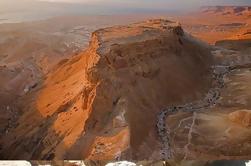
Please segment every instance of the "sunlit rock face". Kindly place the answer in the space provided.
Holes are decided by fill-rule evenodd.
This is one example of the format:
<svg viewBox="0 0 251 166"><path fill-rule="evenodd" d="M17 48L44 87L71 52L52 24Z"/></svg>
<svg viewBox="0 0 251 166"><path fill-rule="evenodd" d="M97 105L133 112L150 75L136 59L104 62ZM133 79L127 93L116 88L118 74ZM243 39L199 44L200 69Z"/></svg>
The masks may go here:
<svg viewBox="0 0 251 166"><path fill-rule="evenodd" d="M174 103L179 103L193 100L200 97L207 90L210 83L209 73L210 67L213 62L209 46L186 34L178 23L171 21L158 19L122 26L118 26L97 30L93 34L88 48L80 54L71 59L60 62L57 68L48 75L42 86L35 91L28 92L26 98L22 100L21 110L25 110L19 120L17 125L3 137L1 155L5 158L65 159L115 160L148 159L159 159L159 144L155 128L157 114L162 108Z"/></svg>
<svg viewBox="0 0 251 166"><path fill-rule="evenodd" d="M136 166L136 164L132 162L126 161L122 161L118 162L110 163L106 164L106 166Z"/></svg>
<svg viewBox="0 0 251 166"><path fill-rule="evenodd" d="M20 161L13 161L15 160L11 161L12 160L8 161L7 160L5 161L0 161L0 165L3 166L32 166L30 162L28 161L24 161L18 160Z"/></svg>
<svg viewBox="0 0 251 166"><path fill-rule="evenodd" d="M228 116L230 120L241 125L245 127L250 127L251 125L251 110L239 110L234 112L233 112L228 115L230 116Z"/></svg>
<svg viewBox="0 0 251 166"><path fill-rule="evenodd" d="M251 166L251 161L247 162L246 161L246 166Z"/></svg>

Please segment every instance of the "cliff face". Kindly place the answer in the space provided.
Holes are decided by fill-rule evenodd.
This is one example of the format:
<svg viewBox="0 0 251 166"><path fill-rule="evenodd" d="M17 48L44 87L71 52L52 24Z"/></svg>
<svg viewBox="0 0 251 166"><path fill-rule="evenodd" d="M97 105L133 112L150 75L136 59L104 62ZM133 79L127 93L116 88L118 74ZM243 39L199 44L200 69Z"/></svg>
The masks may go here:
<svg viewBox="0 0 251 166"><path fill-rule="evenodd" d="M58 67L44 82L36 91L31 92L20 102L23 113L19 119L17 126L13 126L1 139L1 154L3 158L52 159L68 158L73 159L102 159L102 160L119 158L134 159L159 158L159 142L155 127L157 114L160 110L168 105L182 103L197 99L208 90L210 83L208 74L210 66L213 60L208 46L196 40L184 32L179 24L165 20L149 20L149 21L123 26L118 26L99 30L93 33L89 48L79 55L74 57L70 60L61 61Z"/></svg>

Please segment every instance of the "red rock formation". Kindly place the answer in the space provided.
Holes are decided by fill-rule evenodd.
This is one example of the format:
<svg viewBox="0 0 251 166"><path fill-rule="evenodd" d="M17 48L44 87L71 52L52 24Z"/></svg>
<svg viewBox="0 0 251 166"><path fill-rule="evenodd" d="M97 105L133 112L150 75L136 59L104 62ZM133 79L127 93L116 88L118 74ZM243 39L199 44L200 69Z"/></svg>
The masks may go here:
<svg viewBox="0 0 251 166"><path fill-rule="evenodd" d="M251 110L240 110L238 111L237 111L230 113L228 117L229 117L230 120L241 125L245 127L250 127L251 125Z"/></svg>
<svg viewBox="0 0 251 166"><path fill-rule="evenodd" d="M48 76L42 87L36 92L32 93L24 99L22 107L25 111L19 120L18 126L13 129L1 140L2 148L1 153L4 158L41 159L61 159L65 158L76 159L100 159L104 160L117 158L136 159L157 159L159 155L159 142L155 128L157 113L164 107L171 104L176 104L191 101L201 97L208 89L210 83L208 75L212 59L209 47L185 33L178 23L165 20L149 20L149 21L123 26L118 26L102 29L94 32L88 49L81 54L60 64L58 68Z"/></svg>

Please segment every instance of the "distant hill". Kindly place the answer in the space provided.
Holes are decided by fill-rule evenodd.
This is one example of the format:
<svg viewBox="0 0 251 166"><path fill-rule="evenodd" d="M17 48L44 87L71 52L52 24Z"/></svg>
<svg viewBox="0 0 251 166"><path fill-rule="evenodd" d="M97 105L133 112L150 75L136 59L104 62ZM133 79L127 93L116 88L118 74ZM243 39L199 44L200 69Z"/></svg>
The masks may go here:
<svg viewBox="0 0 251 166"><path fill-rule="evenodd" d="M208 14L212 14L225 15L229 15L244 16L242 15L250 16L251 18L251 6L205 6L201 8L201 12Z"/></svg>

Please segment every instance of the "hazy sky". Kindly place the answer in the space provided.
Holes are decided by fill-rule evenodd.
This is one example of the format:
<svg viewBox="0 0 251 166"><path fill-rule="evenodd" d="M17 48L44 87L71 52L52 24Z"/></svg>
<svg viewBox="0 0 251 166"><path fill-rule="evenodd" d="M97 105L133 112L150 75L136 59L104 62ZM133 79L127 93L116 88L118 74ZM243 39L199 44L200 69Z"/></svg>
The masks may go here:
<svg viewBox="0 0 251 166"><path fill-rule="evenodd" d="M220 5L250 5L251 7L251 0L35 0L37 1L41 1L60 2L75 3L92 4L96 4L102 6L107 6L112 7L114 6L120 8L133 8L150 9L159 10L157 9L163 10L167 10L192 9L197 8L201 6L206 6L211 5L209 6Z"/></svg>
<svg viewBox="0 0 251 166"><path fill-rule="evenodd" d="M187 5L190 6L209 5L251 5L251 0L39 0L42 1L59 2L78 3L97 3L99 2L101 4L109 3L122 4L133 4L139 6L141 5L143 7L147 5L154 5L159 7L163 7L162 5L178 6L182 7Z"/></svg>
<svg viewBox="0 0 251 166"><path fill-rule="evenodd" d="M0 21L4 19L10 20L10 18L17 20L21 19L40 18L63 15L74 14L79 14L84 15L89 14L93 15L100 14L112 14L135 13L142 13L146 12L150 13L157 12L186 12L191 9L198 8L201 6L216 5L251 5L251 0L0 0Z"/></svg>
<svg viewBox="0 0 251 166"><path fill-rule="evenodd" d="M178 9L195 8L200 6L213 5L250 5L251 7L251 0L0 0L0 14L1 12L1 8L5 8L3 7L7 4L9 4L9 7L27 6L31 6L35 3L39 3L39 1L56 2L65 2L74 4L75 3L80 3L93 5L106 6L104 7L110 6L110 7L114 6L124 8L124 7L137 8L142 8L163 9L173 9L171 10ZM52 3L50 4L54 4L56 3Z"/></svg>
<svg viewBox="0 0 251 166"><path fill-rule="evenodd" d="M201 6L216 5L251 5L251 0L0 0L0 24L4 22L17 22L30 21L44 19L56 16L69 15L100 15L138 13L159 13L159 12L171 14L185 13L192 10L197 9Z"/></svg>

